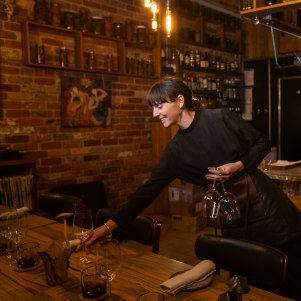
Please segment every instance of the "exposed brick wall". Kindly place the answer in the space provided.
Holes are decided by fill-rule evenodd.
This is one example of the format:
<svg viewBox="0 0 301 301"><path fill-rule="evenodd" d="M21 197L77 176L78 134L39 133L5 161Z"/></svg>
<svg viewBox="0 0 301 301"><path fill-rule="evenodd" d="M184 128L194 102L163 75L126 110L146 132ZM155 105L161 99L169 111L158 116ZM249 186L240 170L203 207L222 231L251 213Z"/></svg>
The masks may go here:
<svg viewBox="0 0 301 301"><path fill-rule="evenodd" d="M11 22L7 21L5 14L0 14L1 77L0 90L1 94L0 107L0 140L1 146L7 146L13 149L30 152L37 160L37 181L38 195L54 186L100 180L104 181L110 205L117 206L125 202L138 186L142 184L149 176L152 164L151 143L151 126L150 122L151 112L145 101L147 91L154 81L135 77L111 76L104 76L100 74L65 71L28 67L24 66L22 61L21 26L25 18L32 19L34 1L23 0L16 10ZM111 85L112 125L103 127L62 128L60 117L60 81L61 77L84 77L94 79L103 79L106 85ZM142 6L141 0L123 0L68 1L59 1L63 9L76 11L89 8L92 15L112 15L114 21L123 21L128 18L144 25L152 17Z"/></svg>
<svg viewBox="0 0 301 301"><path fill-rule="evenodd" d="M151 128L150 118L152 113L145 100L146 93L152 84L153 80L134 77L97 75L97 74L28 67L23 65L21 32L22 22L26 19L33 19L33 11L34 1L30 0L17 1L18 6L11 21L8 21L4 13L0 13L0 140L1 146L7 146L13 149L30 152L37 160L37 183L38 195L54 186L72 184L100 180L104 181L110 206L118 206L125 202L138 186L142 184L149 177L152 165ZM103 79L106 84L111 86L112 124L106 127L100 127L62 128L60 116L60 81L61 77L84 77L94 79ZM92 15L113 15L113 20L123 22L127 19L136 20L136 25L150 23L151 16L149 12L142 7L143 0L57 0L61 5L63 10L77 11L88 8ZM228 1L219 1L225 4L229 5ZM232 0L231 5L236 6Z"/></svg>

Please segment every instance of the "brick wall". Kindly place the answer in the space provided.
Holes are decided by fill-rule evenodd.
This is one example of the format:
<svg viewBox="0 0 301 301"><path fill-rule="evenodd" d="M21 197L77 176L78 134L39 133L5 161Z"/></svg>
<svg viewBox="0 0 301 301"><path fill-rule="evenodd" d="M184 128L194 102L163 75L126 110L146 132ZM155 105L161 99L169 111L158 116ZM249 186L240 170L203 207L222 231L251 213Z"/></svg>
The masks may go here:
<svg viewBox="0 0 301 301"><path fill-rule="evenodd" d="M124 203L135 190L140 185L147 179L150 173L152 164L151 149L151 126L150 122L151 112L145 101L146 94L154 80L133 77L115 76L104 76L100 74L56 70L23 66L22 59L21 25L26 18L33 19L33 9L34 1L25 0L20 2L11 21L8 21L4 13L0 14L1 77L0 90L1 94L0 107L0 140L1 146L7 146L13 149L30 152L37 160L37 181L38 195L54 186L100 180L104 181L110 205L115 206ZM97 127L65 128L61 127L60 112L61 108L60 95L60 81L61 77L74 77L104 80L106 87L110 86L112 111L112 125L104 127ZM62 4L62 9L76 11L89 8L93 15L112 15L115 21L123 22L126 18L136 20L136 24L143 24L152 17L142 6L141 1L110 1L106 0L86 1L57 1Z"/></svg>
<svg viewBox="0 0 301 301"><path fill-rule="evenodd" d="M5 13L0 12L0 96L0 145L29 152L37 159L37 183L38 195L54 186L72 184L100 180L104 181L110 206L118 206L125 202L138 186L147 180L150 174L152 165L151 112L145 101L146 94L154 80L133 77L117 76L109 76L93 73L74 72L24 66L22 60L22 51L21 30L24 19L33 19L33 11L34 1L30 0L17 1L18 5L11 21L7 21ZM61 127L60 81L61 77L72 77L98 79L104 80L106 86L110 86L112 110L112 125L104 127L97 127L65 128ZM112 15L114 21L135 20L136 25L150 23L151 15L142 5L142 0L97 0L92 1L80 0L57 0L61 5L63 10L76 11L89 9L92 15Z"/></svg>

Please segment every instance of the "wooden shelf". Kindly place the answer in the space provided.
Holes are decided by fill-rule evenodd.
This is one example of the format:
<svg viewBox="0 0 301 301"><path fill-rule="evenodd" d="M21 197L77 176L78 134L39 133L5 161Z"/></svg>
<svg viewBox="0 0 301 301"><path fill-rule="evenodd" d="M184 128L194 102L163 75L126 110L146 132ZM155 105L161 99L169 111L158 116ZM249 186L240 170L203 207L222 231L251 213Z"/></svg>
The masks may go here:
<svg viewBox="0 0 301 301"><path fill-rule="evenodd" d="M240 14L246 16L255 16L271 14L279 12L283 12L284 9L294 9L298 7L301 7L301 0L294 0L296 1L291 1L283 3L276 4L268 6L264 6L247 10L240 11ZM255 3L257 2L255 1L254 1Z"/></svg>
<svg viewBox="0 0 301 301"><path fill-rule="evenodd" d="M68 29L61 27L38 23L30 20L26 20L22 29L23 62L26 66L42 68L55 69L65 71L75 71L93 73L98 73L122 76L127 76L143 78L158 79L160 70L155 70L155 74L151 76L131 74L126 73L125 64L127 49L132 48L142 51L149 51L156 60L157 56L156 53L157 49L155 46L127 41L123 39L96 34L88 32L82 32L78 30ZM61 67L55 59L50 60L46 60L46 63L41 64L32 61L31 42L40 41L41 45L45 41L56 40L68 41L68 50L73 54L72 61L68 67ZM115 55L116 63L112 71L106 71L104 63L100 64L101 68L87 69L85 63L85 53L93 47L101 47L106 48L111 47ZM50 48L59 48L58 43L54 41ZM53 56L57 55L53 49L51 49L51 53L46 54L49 56ZM95 51L96 55L100 55L104 56L102 52ZM43 35L50 35L50 38L44 38Z"/></svg>

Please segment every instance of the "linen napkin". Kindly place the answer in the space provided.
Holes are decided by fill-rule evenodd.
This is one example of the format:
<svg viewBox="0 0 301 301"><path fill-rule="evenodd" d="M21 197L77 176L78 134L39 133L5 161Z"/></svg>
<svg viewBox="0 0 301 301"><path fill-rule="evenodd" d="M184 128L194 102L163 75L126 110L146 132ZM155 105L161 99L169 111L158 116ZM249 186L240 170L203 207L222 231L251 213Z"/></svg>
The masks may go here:
<svg viewBox="0 0 301 301"><path fill-rule="evenodd" d="M194 287L196 290L196 287L200 288L206 286L212 282L215 272L215 265L212 261L208 260L203 260L198 264L191 269L188 270L169 279L161 284L160 287L163 292L173 295L175 295L182 290Z"/></svg>
<svg viewBox="0 0 301 301"><path fill-rule="evenodd" d="M17 213L20 216L25 213L29 211L29 208L25 206L17 209L15 210L17 211L12 211L4 212L0 214L0 220L6 220L8 218L13 218Z"/></svg>

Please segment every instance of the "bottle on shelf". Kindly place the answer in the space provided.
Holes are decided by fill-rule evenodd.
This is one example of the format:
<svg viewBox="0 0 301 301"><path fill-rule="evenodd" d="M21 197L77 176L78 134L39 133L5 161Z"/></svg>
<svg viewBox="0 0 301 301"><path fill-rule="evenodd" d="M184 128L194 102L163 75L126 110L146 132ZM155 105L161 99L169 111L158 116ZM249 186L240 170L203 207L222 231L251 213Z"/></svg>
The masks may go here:
<svg viewBox="0 0 301 301"><path fill-rule="evenodd" d="M185 67L189 67L190 63L190 56L188 48L185 52L184 59L184 65Z"/></svg>

